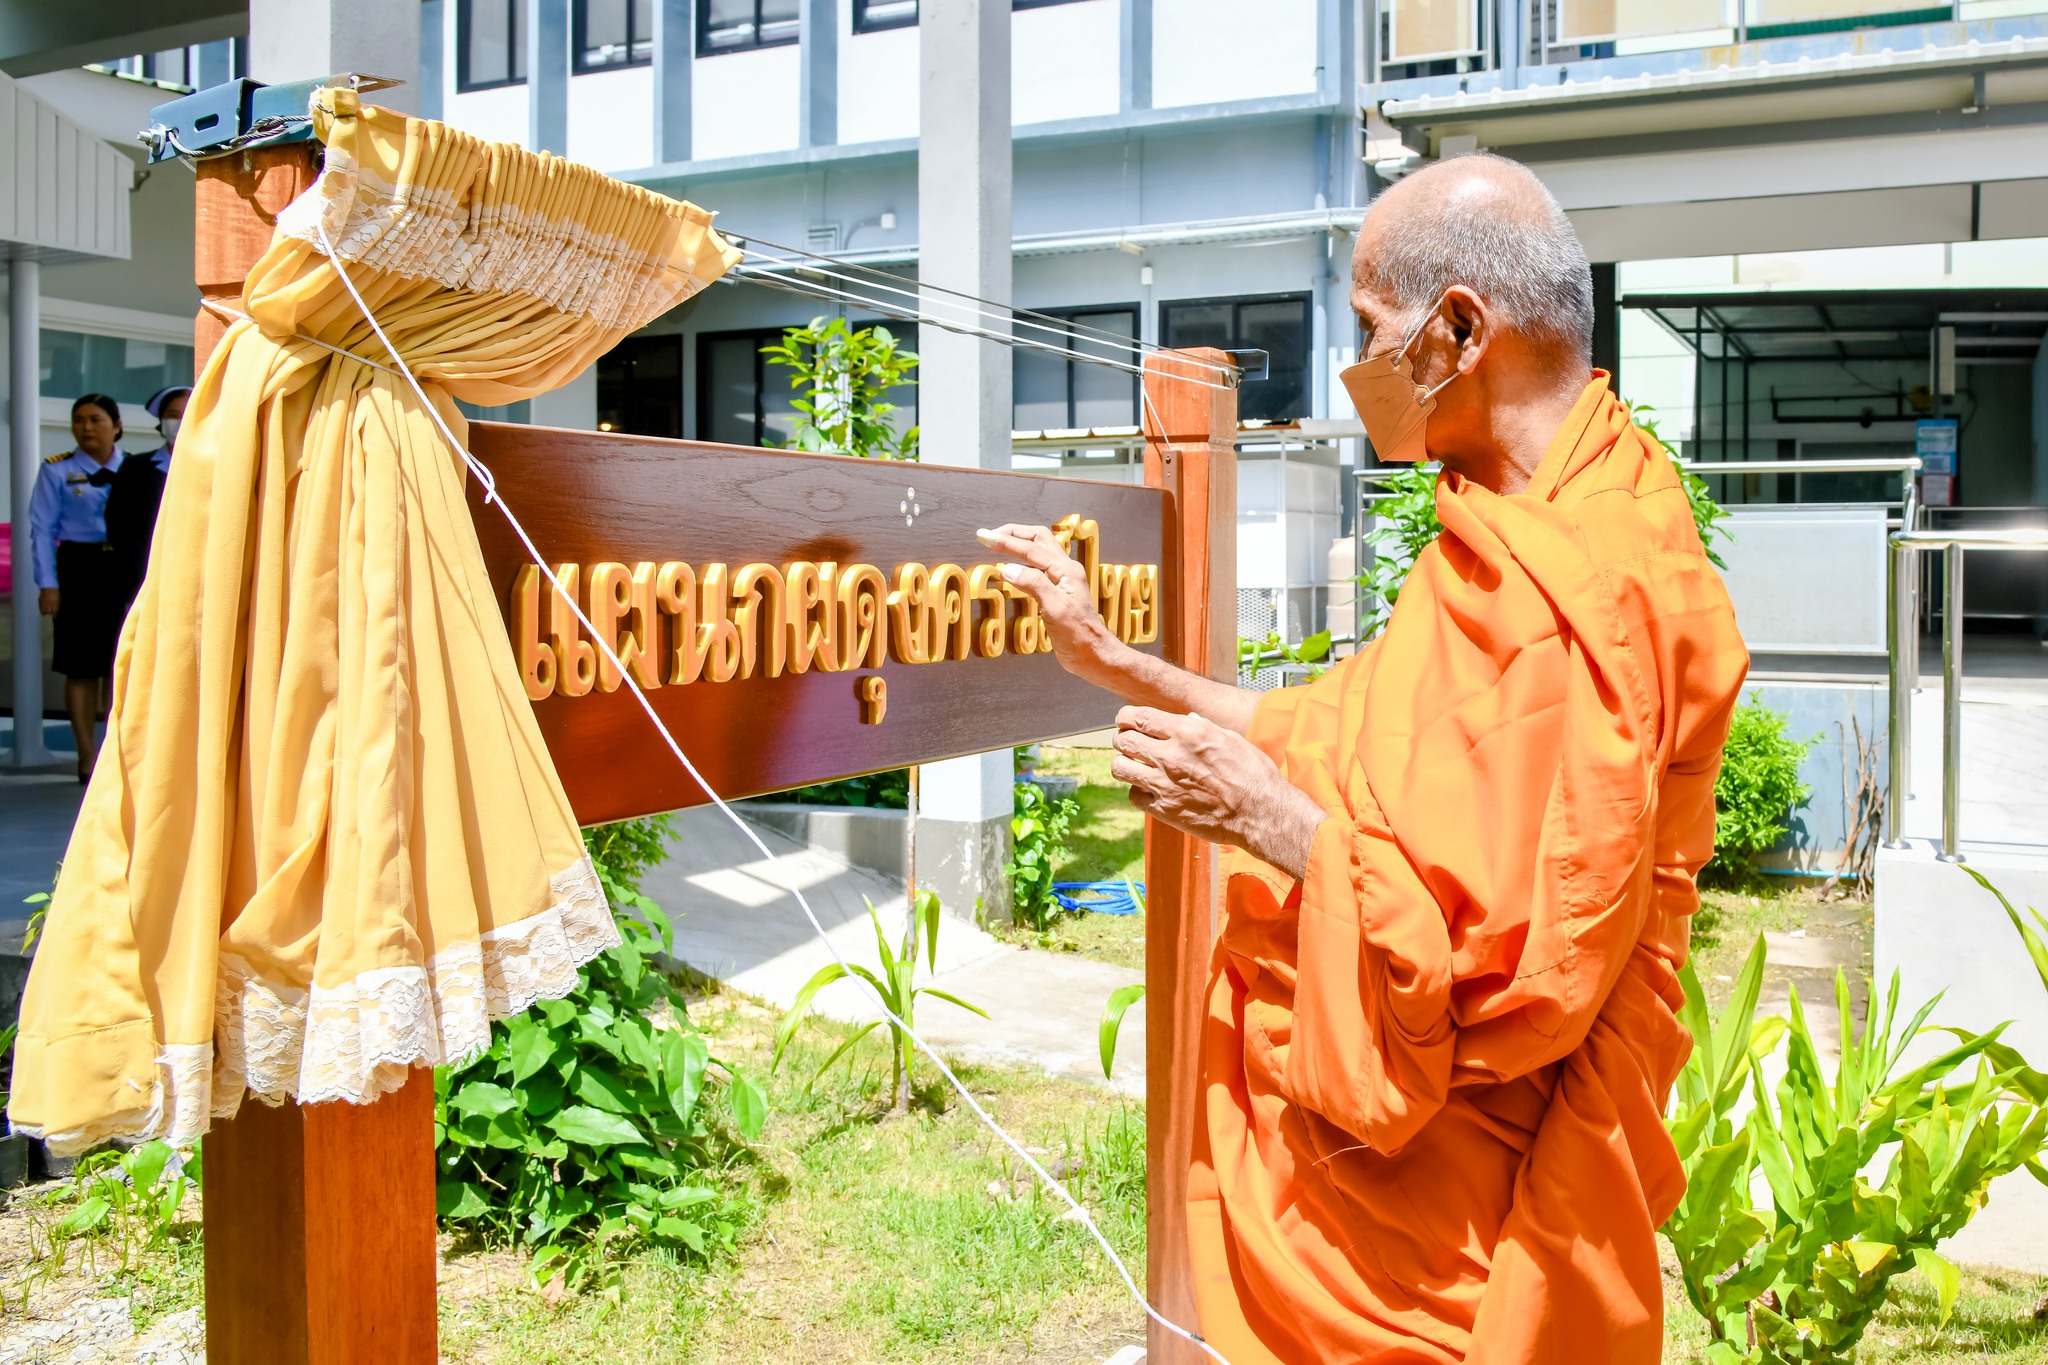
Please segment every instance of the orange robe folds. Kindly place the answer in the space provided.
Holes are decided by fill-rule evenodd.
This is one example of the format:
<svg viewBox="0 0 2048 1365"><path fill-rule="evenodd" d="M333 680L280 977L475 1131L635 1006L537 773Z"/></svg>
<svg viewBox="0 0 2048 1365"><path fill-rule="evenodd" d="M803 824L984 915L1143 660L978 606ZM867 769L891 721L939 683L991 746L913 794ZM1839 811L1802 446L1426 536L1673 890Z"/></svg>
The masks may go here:
<svg viewBox="0 0 2048 1365"><path fill-rule="evenodd" d="M1377 1362L1656 1362L1662 1349L1662 1298L1654 1231L1679 1199L1684 1179L1660 1115L1690 1040L1675 1018L1697 872L1713 851L1713 780L1747 661L1727 594L1703 552L1675 469L1595 374L1523 494L1501 496L1449 475L1436 492L1445 534L1418 558L1383 638L1309 687L1273 693L1260 704L1249 736L1329 812L1300 883L1242 854L1233 855L1209 991L1190 1205L1190 1238L1202 1332L1235 1365Z"/></svg>

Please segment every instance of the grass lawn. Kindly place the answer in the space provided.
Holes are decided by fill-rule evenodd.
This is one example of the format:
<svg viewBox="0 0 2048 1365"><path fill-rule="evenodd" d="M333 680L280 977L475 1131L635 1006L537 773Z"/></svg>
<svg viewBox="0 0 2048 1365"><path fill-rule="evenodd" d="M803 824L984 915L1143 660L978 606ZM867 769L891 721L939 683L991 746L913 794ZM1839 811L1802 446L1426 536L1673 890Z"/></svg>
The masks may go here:
<svg viewBox="0 0 2048 1365"><path fill-rule="evenodd" d="M1111 750L1105 748L1045 746L1041 751L1039 770L1043 774L1080 777L1082 783L1075 797L1081 809L1071 825L1066 853L1054 864L1057 881L1125 881L1143 885L1143 816L1128 803L1128 787L1110 777ZM1144 915L1118 916L1083 914L1061 918L1042 935L1019 927L1005 933L1011 940L1054 951L1071 952L1116 965L1142 970L1144 963Z"/></svg>

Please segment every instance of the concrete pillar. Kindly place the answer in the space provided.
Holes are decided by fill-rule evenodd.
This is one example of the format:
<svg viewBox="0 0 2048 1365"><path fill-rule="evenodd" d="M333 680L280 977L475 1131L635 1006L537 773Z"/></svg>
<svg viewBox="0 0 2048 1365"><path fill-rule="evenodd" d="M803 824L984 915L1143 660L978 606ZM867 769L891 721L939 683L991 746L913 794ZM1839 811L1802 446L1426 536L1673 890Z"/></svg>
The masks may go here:
<svg viewBox="0 0 2048 1365"><path fill-rule="evenodd" d="M8 295L9 327L9 417L11 464L12 635L14 743L9 759L16 768L49 763L53 759L42 743L43 684L42 629L29 528L29 510L40 461L39 428L39 263L18 253L11 262Z"/></svg>
<svg viewBox="0 0 2048 1365"><path fill-rule="evenodd" d="M448 27L447 11L454 7L454 0L422 0L420 7L420 51L417 111L421 117L437 120L443 119Z"/></svg>
<svg viewBox="0 0 2048 1365"><path fill-rule="evenodd" d="M837 44L840 13L838 0L802 0L800 31L800 143L804 148L833 146L837 144Z"/></svg>
<svg viewBox="0 0 2048 1365"><path fill-rule="evenodd" d="M569 0L524 0L527 25L528 150L567 154L567 97L570 61Z"/></svg>
<svg viewBox="0 0 2048 1365"><path fill-rule="evenodd" d="M409 113L418 113L422 18L420 0L249 0L249 74L256 80L274 84L348 72L396 78L406 84L376 94L378 105Z"/></svg>
<svg viewBox="0 0 2048 1365"><path fill-rule="evenodd" d="M1010 5L1007 0L928 0L920 12L919 272L923 282L1006 303L1011 297L1012 174ZM935 889L953 914L1001 921L1009 916L1008 881L1001 871L1009 856L1014 756L1007 750L925 765L921 778L918 863L920 884ZM1011 351L998 343L926 326L919 331L921 458L927 463L1008 469L1012 408ZM923 306L934 314L993 327L957 300L927 292Z"/></svg>
<svg viewBox="0 0 2048 1365"><path fill-rule="evenodd" d="M694 55L694 0L654 0L653 29L654 141L654 162L659 165L686 161L691 158L692 82Z"/></svg>
<svg viewBox="0 0 2048 1365"><path fill-rule="evenodd" d="M1153 11L1152 0L1120 0L1120 109L1125 113L1149 109L1152 105Z"/></svg>

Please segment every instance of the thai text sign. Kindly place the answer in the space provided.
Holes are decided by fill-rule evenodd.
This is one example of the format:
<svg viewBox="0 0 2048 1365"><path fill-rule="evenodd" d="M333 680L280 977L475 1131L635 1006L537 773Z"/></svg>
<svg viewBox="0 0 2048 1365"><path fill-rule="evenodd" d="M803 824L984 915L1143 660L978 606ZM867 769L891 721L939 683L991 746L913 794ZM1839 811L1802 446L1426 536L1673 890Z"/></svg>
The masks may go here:
<svg viewBox="0 0 2048 1365"><path fill-rule="evenodd" d="M1110 631L1147 652L1160 652L1166 496L1156 490L1083 481L482 423L474 425L470 444L566 589L721 796L739 796L1099 728L1112 722L1116 700L1059 668L1031 599L1008 587L973 531L1010 521L1050 524L1088 570L1098 609ZM611 662L474 486L471 511L539 725L580 819L595 822L707 800L662 746Z"/></svg>

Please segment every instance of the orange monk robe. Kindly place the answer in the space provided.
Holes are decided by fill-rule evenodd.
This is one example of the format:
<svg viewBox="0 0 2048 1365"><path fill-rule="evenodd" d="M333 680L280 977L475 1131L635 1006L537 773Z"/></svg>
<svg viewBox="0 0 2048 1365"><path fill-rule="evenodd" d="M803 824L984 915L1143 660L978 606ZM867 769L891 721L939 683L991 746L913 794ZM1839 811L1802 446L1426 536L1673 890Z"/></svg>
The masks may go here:
<svg viewBox="0 0 2048 1365"><path fill-rule="evenodd" d="M1382 639L1311 686L1263 699L1249 736L1334 817L1321 826L1302 882L1234 854L1209 991L1190 1205L1191 1249L1203 1335L1236 1365L1384 1362L1656 1362L1662 1349L1660 1272L1653 1233L1681 1196L1684 1178L1660 1115L1690 1040L1675 1018L1697 872L1713 851L1713 780L1747 660L1723 586L1704 555L1675 469L1595 374L1522 495L1501 496L1448 474L1436 491L1444 535L1417 559Z"/></svg>

